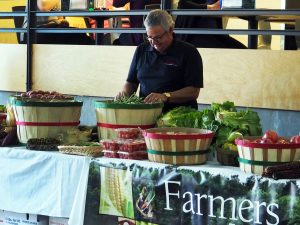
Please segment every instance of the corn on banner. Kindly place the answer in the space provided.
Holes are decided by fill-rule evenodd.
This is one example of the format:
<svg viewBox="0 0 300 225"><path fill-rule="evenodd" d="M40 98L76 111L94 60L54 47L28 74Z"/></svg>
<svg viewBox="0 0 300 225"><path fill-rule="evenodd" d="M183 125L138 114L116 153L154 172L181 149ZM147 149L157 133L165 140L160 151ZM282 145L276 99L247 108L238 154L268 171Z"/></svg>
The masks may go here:
<svg viewBox="0 0 300 225"><path fill-rule="evenodd" d="M90 166L90 169L86 201L84 225L100 224L111 225L186 225L231 225L254 224L283 225L300 225L300 180L275 180L244 173L236 169L222 167L215 164L209 165L177 167L143 161L99 159L94 159Z"/></svg>

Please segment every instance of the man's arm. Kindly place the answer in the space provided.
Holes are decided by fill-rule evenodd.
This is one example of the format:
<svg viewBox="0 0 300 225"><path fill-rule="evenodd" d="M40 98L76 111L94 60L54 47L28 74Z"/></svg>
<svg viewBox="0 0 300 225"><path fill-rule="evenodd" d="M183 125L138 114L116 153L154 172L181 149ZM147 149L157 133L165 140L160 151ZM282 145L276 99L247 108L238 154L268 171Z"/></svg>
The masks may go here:
<svg viewBox="0 0 300 225"><path fill-rule="evenodd" d="M144 101L145 103L162 102L181 103L190 101L195 100L198 98L200 92L200 88L189 86L175 91L173 92L169 92L170 96L171 97L167 97L165 94L159 93L152 93L147 96Z"/></svg>
<svg viewBox="0 0 300 225"><path fill-rule="evenodd" d="M176 103L180 103L189 101L196 100L198 97L200 92L200 88L189 86L184 88L183 88L173 92L170 92L171 97L167 100L170 102Z"/></svg>
<svg viewBox="0 0 300 225"><path fill-rule="evenodd" d="M121 92L119 92L115 98L115 99L119 99L123 97L127 96L127 97L131 95L135 92L137 91L138 85L134 83L131 83L126 81L125 84L124 84Z"/></svg>

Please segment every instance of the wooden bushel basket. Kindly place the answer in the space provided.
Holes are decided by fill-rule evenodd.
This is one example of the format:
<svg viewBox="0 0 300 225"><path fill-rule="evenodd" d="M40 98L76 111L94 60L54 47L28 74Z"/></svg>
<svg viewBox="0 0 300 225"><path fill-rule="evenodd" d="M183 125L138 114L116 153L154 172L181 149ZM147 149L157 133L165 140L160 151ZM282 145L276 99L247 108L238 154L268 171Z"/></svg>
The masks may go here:
<svg viewBox="0 0 300 225"><path fill-rule="evenodd" d="M221 165L228 166L238 167L239 166L238 157L238 153L237 151L233 151L225 149L218 148L217 151L217 160Z"/></svg>
<svg viewBox="0 0 300 225"><path fill-rule="evenodd" d="M235 141L238 148L240 169L245 172L254 173L262 176L264 169L268 166L278 165L299 160L300 158L300 144L270 144L254 143L249 141L256 139L252 137L248 139L238 139Z"/></svg>
<svg viewBox="0 0 300 225"><path fill-rule="evenodd" d="M192 128L181 128L156 128L148 129L143 132L147 147L148 157L150 161L178 165L203 164L206 162L207 158L208 149L211 143L214 133L208 130Z"/></svg>
<svg viewBox="0 0 300 225"><path fill-rule="evenodd" d="M28 101L13 99L11 101L14 112L16 119L17 130L19 141L24 144L28 142L26 141L31 138L57 138L57 135L61 134L65 134L67 130L73 127L77 127L79 123L83 102L59 101L48 102L44 101Z"/></svg>
<svg viewBox="0 0 300 225"><path fill-rule="evenodd" d="M117 137L117 133L114 129L121 128L136 128L147 129L155 126L157 119L160 115L162 111L163 103L145 104L129 104L115 103L112 101L96 101L95 104L97 123L99 139L113 139Z"/></svg>

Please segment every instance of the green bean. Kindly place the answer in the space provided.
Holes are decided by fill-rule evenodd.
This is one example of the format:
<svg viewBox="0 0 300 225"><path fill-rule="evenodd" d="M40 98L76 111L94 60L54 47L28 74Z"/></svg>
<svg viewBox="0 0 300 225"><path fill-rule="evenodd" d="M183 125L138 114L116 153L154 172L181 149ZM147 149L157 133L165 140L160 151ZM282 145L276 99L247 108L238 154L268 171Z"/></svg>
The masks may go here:
<svg viewBox="0 0 300 225"><path fill-rule="evenodd" d="M121 98L114 101L116 103L131 104L142 104L143 102L143 98L137 96L136 93L133 93L133 94L128 97L129 96L122 96Z"/></svg>

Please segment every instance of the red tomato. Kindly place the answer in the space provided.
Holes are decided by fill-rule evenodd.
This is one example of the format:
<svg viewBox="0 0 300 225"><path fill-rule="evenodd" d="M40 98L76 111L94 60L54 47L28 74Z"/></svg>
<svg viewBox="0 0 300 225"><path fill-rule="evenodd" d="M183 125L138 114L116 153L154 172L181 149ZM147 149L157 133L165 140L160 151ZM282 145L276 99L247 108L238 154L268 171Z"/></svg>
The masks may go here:
<svg viewBox="0 0 300 225"><path fill-rule="evenodd" d="M273 144L274 143L271 139L267 138L265 139L263 139L259 142L262 144Z"/></svg>
<svg viewBox="0 0 300 225"><path fill-rule="evenodd" d="M262 139L256 139L251 142L253 143L261 143Z"/></svg>
<svg viewBox="0 0 300 225"><path fill-rule="evenodd" d="M272 141L274 143L276 143L278 141L278 137L279 138L277 133L273 130L267 130L264 134L262 138L263 140L268 139Z"/></svg>
<svg viewBox="0 0 300 225"><path fill-rule="evenodd" d="M290 144L290 142L288 140L281 138L280 137L276 143L277 144Z"/></svg>
<svg viewBox="0 0 300 225"><path fill-rule="evenodd" d="M296 144L300 144L300 135L296 135L296 136L291 137L290 142Z"/></svg>

